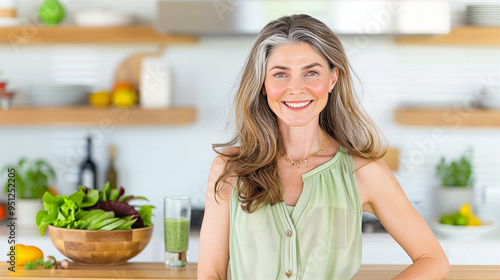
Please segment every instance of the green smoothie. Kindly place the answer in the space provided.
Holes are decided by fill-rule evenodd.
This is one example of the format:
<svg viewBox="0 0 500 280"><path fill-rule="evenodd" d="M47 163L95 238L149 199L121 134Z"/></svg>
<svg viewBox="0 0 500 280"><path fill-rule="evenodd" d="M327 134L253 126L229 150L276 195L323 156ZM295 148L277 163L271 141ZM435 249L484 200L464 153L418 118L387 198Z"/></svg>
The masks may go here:
<svg viewBox="0 0 500 280"><path fill-rule="evenodd" d="M189 235L189 231L190 221L187 219L165 219L164 224L165 246L165 250L168 252L179 253L183 252L187 252L188 248Z"/></svg>

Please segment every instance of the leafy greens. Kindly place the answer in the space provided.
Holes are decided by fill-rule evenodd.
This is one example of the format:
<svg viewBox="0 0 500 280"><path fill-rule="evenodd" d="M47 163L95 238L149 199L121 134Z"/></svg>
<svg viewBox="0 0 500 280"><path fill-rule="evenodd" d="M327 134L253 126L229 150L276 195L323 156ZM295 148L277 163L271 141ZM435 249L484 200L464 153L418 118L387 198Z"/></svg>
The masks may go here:
<svg viewBox="0 0 500 280"><path fill-rule="evenodd" d="M124 192L123 186L119 189L111 189L108 181L100 191L80 186L78 191L70 195L69 197L60 195L52 196L49 192L45 192L42 198L44 209L39 211L36 216L36 221L39 231L42 236L45 230L48 225L73 229L96 229L105 230L137 228L152 225L151 220L153 205L142 205L137 211L134 206L129 205L128 202L133 199L142 199L148 201L145 197L123 196Z"/></svg>

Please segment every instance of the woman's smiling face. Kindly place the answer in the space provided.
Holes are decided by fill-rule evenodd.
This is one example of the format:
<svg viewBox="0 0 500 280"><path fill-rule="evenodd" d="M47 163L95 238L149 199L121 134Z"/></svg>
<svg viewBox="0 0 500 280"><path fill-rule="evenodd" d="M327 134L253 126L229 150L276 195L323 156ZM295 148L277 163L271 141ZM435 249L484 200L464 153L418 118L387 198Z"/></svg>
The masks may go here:
<svg viewBox="0 0 500 280"><path fill-rule="evenodd" d="M276 47L272 52L268 60L266 67L266 75L264 85L269 106L278 118L278 122L282 122L289 126L304 126L314 120L318 123L319 115L327 104L329 92L333 89L338 77L338 69L330 73L328 62L307 43L300 43L295 45L288 44Z"/></svg>

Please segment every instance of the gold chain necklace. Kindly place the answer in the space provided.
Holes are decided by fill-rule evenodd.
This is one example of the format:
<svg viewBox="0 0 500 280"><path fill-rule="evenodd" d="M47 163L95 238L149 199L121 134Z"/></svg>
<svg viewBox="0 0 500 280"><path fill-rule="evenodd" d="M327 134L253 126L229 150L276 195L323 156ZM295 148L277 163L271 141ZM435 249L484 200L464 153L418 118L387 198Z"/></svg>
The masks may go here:
<svg viewBox="0 0 500 280"><path fill-rule="evenodd" d="M309 158L310 158L316 155L322 151L325 145L326 139L326 134L324 130L323 131L323 140L322 145L320 149L314 153L313 153L308 156L303 160L299 162L295 162L289 159L287 155L285 154L283 150L281 150L282 155L286 158L284 159L291 164L290 167L296 166L299 168L302 163L306 163L306 166L304 167L308 168L309 167L307 163L308 163Z"/></svg>

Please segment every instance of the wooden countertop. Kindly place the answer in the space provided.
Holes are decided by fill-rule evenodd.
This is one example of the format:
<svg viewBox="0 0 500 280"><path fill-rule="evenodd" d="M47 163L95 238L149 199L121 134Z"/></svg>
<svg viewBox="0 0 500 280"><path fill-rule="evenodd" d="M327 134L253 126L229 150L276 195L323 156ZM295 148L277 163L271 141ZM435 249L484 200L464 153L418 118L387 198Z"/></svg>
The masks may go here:
<svg viewBox="0 0 500 280"><path fill-rule="evenodd" d="M163 263L143 263L132 262L121 265L111 266L100 266L71 263L69 269L45 269L41 268L34 270L26 271L24 268L18 269L14 272L8 271L8 263L0 263L0 279L15 278L20 280L47 279L76 279L80 280L103 279L137 279L141 280L162 279L176 279L180 280L191 279L196 279L196 274L197 264L193 263L184 268L170 269L165 267ZM463 265L453 265L451 269L448 279L463 280L473 280L500 279L500 266L495 266L473 265L469 266ZM353 279L357 280L372 279L389 279L403 270L407 266L403 265L362 265L360 270Z"/></svg>

